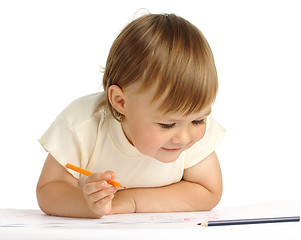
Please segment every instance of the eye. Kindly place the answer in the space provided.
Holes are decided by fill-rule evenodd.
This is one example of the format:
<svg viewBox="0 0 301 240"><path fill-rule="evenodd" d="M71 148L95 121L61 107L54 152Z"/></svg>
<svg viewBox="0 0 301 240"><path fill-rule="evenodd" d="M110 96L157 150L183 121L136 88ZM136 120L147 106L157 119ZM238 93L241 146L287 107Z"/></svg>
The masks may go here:
<svg viewBox="0 0 301 240"><path fill-rule="evenodd" d="M195 125L200 125L205 124L205 119L200 119L202 120L195 120L191 122Z"/></svg>
<svg viewBox="0 0 301 240"><path fill-rule="evenodd" d="M166 124L160 123L158 124L162 127L161 128L165 129L169 129L174 127L175 125L175 123L170 124Z"/></svg>

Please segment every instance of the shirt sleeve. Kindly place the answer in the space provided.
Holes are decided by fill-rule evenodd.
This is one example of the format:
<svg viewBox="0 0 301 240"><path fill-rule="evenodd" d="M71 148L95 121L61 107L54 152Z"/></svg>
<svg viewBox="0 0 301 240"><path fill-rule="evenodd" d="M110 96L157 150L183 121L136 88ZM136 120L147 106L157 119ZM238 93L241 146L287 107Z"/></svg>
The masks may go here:
<svg viewBox="0 0 301 240"><path fill-rule="evenodd" d="M75 132L65 118L60 113L48 129L39 140L38 140L45 150L51 154L60 164L64 166L68 163L78 166L80 166L81 158L81 154L80 143L77 136ZM79 174L73 171L68 170L75 178L79 179Z"/></svg>
<svg viewBox="0 0 301 240"><path fill-rule="evenodd" d="M207 123L207 127L206 132L203 138L198 142L194 144L191 148L186 151L185 162L185 167L183 168L189 168L200 162L200 161L204 159L213 152L223 139L226 132L225 128L222 126L215 120L211 117L208 117Z"/></svg>

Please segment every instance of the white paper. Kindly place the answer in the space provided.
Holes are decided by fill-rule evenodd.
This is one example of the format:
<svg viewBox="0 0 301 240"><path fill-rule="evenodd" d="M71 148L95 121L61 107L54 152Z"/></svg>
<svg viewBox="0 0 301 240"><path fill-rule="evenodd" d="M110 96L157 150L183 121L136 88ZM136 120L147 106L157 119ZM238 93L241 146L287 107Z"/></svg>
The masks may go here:
<svg viewBox="0 0 301 240"><path fill-rule="evenodd" d="M278 217L295 216L300 215L300 204L292 202L271 202L269 203L255 204L253 205L236 207L200 212L185 212L163 213L143 213L123 214L109 215L105 216L100 219L68 218L62 217L48 216L38 209L34 210L8 209L0 209L0 227L73 227L88 227L108 225L151 224L184 224L195 225L200 222L226 219L230 219L272 217Z"/></svg>

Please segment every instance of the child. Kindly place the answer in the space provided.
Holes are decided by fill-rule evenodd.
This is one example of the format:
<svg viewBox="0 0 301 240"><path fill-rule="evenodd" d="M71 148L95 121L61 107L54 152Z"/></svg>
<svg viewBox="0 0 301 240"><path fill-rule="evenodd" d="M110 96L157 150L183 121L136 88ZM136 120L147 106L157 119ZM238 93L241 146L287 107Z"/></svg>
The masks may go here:
<svg viewBox="0 0 301 240"><path fill-rule="evenodd" d="M103 78L104 93L97 93L77 99L60 114L39 141L49 154L45 162L37 187L37 199L42 210L47 214L61 216L99 218L107 214L141 212L194 211L210 210L219 202L222 192L222 181L221 172L215 149L225 134L224 128L209 116L218 88L217 74L210 47L201 32L193 25L184 19L173 14L148 14L137 19L126 26L113 43L107 61ZM93 172L88 178L65 168L67 162ZM128 188L118 191L106 181L113 178Z"/></svg>

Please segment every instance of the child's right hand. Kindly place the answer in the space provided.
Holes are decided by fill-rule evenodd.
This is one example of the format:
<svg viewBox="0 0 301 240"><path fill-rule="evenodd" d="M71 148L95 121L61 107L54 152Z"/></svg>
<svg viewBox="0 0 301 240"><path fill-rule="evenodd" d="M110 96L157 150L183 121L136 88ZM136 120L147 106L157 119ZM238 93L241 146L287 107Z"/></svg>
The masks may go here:
<svg viewBox="0 0 301 240"><path fill-rule="evenodd" d="M112 199L114 198L114 194L117 190L116 187L109 185L107 181L116 177L113 171L107 171L104 173L94 173L89 176L86 181L82 189L84 197L89 208L93 215L100 217L111 213Z"/></svg>

